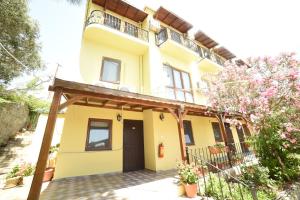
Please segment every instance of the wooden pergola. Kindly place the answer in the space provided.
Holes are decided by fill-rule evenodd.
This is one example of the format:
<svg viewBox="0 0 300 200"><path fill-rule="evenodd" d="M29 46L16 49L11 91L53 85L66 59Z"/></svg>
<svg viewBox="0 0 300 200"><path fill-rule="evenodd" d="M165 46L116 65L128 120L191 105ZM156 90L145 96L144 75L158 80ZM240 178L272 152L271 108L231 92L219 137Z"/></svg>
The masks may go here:
<svg viewBox="0 0 300 200"><path fill-rule="evenodd" d="M49 87L49 91L53 91L54 94L48 117L43 139L35 172L28 197L28 200L35 200L39 199L43 177L46 166L56 120L59 111L71 105L75 105L114 109L121 109L130 111L141 112L145 110L151 109L154 111L171 113L177 121L181 154L182 160L186 159L184 131L183 124L183 120L186 115L192 115L208 117L216 117L220 123L222 136L226 143L226 138L225 127L221 117L215 112L208 112L208 108L205 106L192 103L188 103L146 95L113 89L92 85L58 79L56 78L52 86ZM61 97L64 97L66 101L61 104Z"/></svg>

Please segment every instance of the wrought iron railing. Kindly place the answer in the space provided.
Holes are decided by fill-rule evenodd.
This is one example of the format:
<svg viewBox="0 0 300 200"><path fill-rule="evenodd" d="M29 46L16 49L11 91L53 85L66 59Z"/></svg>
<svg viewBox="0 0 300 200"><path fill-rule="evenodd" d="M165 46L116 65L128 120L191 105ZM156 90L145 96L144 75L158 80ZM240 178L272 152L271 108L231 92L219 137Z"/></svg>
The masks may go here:
<svg viewBox="0 0 300 200"><path fill-rule="evenodd" d="M231 143L224 146L212 146L200 148L186 148L187 160L188 163L194 163L198 167L200 180L198 183L198 194L202 196L212 196L218 199L224 200L231 199L249 199L258 200L257 191L255 187L246 184L237 177L231 174L232 167L239 166L242 164L248 164L246 165L254 164L258 161L255 156L255 150L246 143L241 142L239 143Z"/></svg>
<svg viewBox="0 0 300 200"><path fill-rule="evenodd" d="M196 155L193 159L195 164L195 165L199 167L200 177L198 184L198 195L205 196L210 196L222 200L227 200L231 199L234 200L245 199L249 199L258 200L257 190L254 186L248 185L242 181L237 177L232 175L228 170L223 170L219 168L207 161L199 159Z"/></svg>
<svg viewBox="0 0 300 200"><path fill-rule="evenodd" d="M197 53L200 57L209 59L218 64L222 66L223 66L224 63L222 59L216 54L210 51L210 50L200 46L194 41L183 35L173 30L165 28L162 28L160 32L156 34L156 42L157 46L160 46L170 38L172 40L193 51Z"/></svg>
<svg viewBox="0 0 300 200"><path fill-rule="evenodd" d="M202 160L204 160L208 162L216 167L220 169L227 169L248 162L257 162L257 159L255 155L255 151L254 147L250 146L246 143L245 142L241 142L239 143L229 143L225 146L211 146L199 148L187 148L187 160L194 162L193 158L196 157Z"/></svg>
<svg viewBox="0 0 300 200"><path fill-rule="evenodd" d="M132 24L128 22L123 21L120 19L114 16L102 11L98 10L93 10L95 11L92 11L86 22L86 26L90 25L91 24L99 24L104 25L117 30L119 31L148 42L149 38L148 33L149 32Z"/></svg>

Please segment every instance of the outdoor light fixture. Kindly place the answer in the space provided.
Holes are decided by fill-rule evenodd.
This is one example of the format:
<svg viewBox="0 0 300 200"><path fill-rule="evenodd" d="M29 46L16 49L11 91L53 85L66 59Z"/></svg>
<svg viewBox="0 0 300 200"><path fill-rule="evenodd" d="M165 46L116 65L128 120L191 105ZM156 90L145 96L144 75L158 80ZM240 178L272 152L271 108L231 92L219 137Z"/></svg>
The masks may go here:
<svg viewBox="0 0 300 200"><path fill-rule="evenodd" d="M122 116L119 112L117 115L117 120L120 121L122 120Z"/></svg>
<svg viewBox="0 0 300 200"><path fill-rule="evenodd" d="M163 121L165 117L163 113L160 113L159 117L161 121Z"/></svg>

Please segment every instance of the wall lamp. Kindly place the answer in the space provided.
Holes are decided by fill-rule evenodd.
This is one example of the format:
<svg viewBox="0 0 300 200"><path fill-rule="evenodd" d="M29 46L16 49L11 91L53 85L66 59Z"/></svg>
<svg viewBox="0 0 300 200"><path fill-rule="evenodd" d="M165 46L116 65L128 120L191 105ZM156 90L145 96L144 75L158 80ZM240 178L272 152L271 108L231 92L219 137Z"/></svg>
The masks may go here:
<svg viewBox="0 0 300 200"><path fill-rule="evenodd" d="M160 113L159 117L162 122L165 118L164 113Z"/></svg>
<svg viewBox="0 0 300 200"><path fill-rule="evenodd" d="M117 121L119 121L119 123L122 119L122 116L119 112L116 117L117 117Z"/></svg>

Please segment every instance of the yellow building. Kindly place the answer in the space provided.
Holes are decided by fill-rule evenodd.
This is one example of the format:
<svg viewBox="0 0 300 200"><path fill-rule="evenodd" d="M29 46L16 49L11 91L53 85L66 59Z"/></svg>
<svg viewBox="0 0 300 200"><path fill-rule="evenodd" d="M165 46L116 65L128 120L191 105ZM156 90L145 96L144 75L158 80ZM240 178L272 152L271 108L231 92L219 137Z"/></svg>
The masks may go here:
<svg viewBox="0 0 300 200"><path fill-rule="evenodd" d="M206 113L208 103L204 93L208 86L207 74L213 74L222 70L224 61L236 57L225 48L221 47L211 38L199 30L194 36L189 33L192 25L175 14L162 7L157 10L153 10L147 7L143 11L123 1L103 0L89 0L87 6L84 29L83 29L80 59L80 70L84 83L77 83L56 79L50 89L55 92L52 108L53 114L58 109L66 108L65 120L55 172L55 179L66 177L147 169L156 171L176 168L176 162L186 158L185 146L191 149L205 148L220 143L238 143L244 141L244 134L233 127L223 123L221 118L217 118L215 113ZM65 97L67 101L58 106L61 95ZM47 131L51 132L50 124Z"/></svg>

